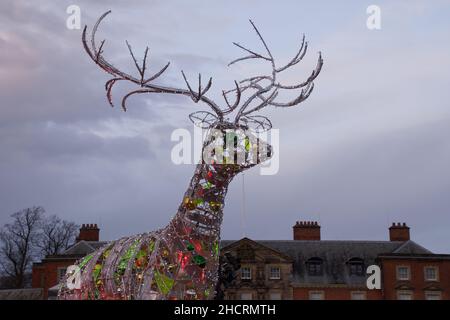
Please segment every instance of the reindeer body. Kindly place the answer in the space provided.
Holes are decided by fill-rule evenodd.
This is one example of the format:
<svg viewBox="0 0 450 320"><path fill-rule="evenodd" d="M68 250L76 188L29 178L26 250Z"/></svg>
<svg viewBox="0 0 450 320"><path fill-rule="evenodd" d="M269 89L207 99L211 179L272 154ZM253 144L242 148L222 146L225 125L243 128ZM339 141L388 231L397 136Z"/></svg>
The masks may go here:
<svg viewBox="0 0 450 320"><path fill-rule="evenodd" d="M143 62L139 65L129 44L128 48L139 73L138 78L119 70L103 58L104 40L97 49L95 34L101 21L109 12L103 14L94 26L89 45L86 36L86 26L83 32L83 45L90 58L102 69L114 77L106 83L107 98L112 107L112 89L117 82L127 81L139 86L137 90L132 91L122 98L122 107L126 112L126 102L131 95L146 93L164 93L188 96L196 103L202 102L208 105L216 115L205 111L192 113L189 117L195 123L209 130L203 145L201 162L197 166L178 211L166 227L156 231L122 238L108 244L77 262L74 271L67 274L60 285L58 299L213 299L218 279L220 228L222 222L224 203L229 183L237 174L272 157L272 147L249 130L254 125L257 132L271 128L271 121L262 115L249 115L267 106L288 107L296 105L308 98L313 89L313 81L319 73L323 62L320 54L316 68L305 82L289 86L280 84L276 79L277 74L301 61L308 47L303 38L301 48L292 60L283 67L277 68L271 53L255 25L250 21L266 50L267 55L259 54L236 43L235 45L251 54L235 60L229 64L249 59L261 59L271 62L272 74L268 76L255 76L235 83L236 88L223 92L226 108L224 109L205 96L212 84L212 78L203 89L200 74L198 92L192 89L184 73L182 73L188 89L173 88L154 84L154 80L163 74L169 63L153 76L145 77L148 47L145 51ZM302 93L290 102L275 102L279 89L300 89ZM232 92L236 94L235 102L230 104L226 95ZM235 110L237 114L233 121L223 118ZM247 99L243 98L243 93L249 93Z"/></svg>
<svg viewBox="0 0 450 320"><path fill-rule="evenodd" d="M217 278L220 231L224 202L229 178L222 171L211 165L199 164L177 213L167 226L157 231L122 238L107 245L77 262L81 272L81 284L79 289L69 290L63 287L58 296L63 299L207 299L214 296L214 289ZM224 179L213 179L213 177L223 177Z"/></svg>
<svg viewBox="0 0 450 320"><path fill-rule="evenodd" d="M224 155L215 154L216 147L225 143L210 135L203 149L208 145L211 151L210 164L203 161L197 166L188 188L176 214L166 227L156 231L122 238L106 245L80 260L76 264L81 275L79 288L69 289L67 285L70 275L66 275L59 293L59 299L210 299L214 297L218 277L220 230L223 214L224 202L230 181L239 173L255 165L251 158L254 154L257 162L265 161L272 155L271 146L250 135L241 145L236 144L232 153L225 153L225 160L237 157L238 153L245 149L244 163L238 164L223 164L218 162Z"/></svg>

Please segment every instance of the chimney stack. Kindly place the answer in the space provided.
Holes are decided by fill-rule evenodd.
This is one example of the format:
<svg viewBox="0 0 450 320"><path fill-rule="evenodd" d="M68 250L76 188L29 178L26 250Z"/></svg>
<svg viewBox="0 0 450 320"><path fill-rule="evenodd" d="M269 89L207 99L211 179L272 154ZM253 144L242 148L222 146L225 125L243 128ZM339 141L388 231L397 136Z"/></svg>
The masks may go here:
<svg viewBox="0 0 450 320"><path fill-rule="evenodd" d="M76 240L78 242L83 240L86 241L99 241L99 229L97 225L98 224L82 224L81 228L80 229L79 235Z"/></svg>
<svg viewBox="0 0 450 320"><path fill-rule="evenodd" d="M321 240L320 230L320 226L317 221L297 221L295 225L293 227L293 236L294 240Z"/></svg>
<svg viewBox="0 0 450 320"><path fill-rule="evenodd" d="M392 223L392 225L389 229L390 242L391 241L406 241L410 240L410 228L405 224L407 223Z"/></svg>

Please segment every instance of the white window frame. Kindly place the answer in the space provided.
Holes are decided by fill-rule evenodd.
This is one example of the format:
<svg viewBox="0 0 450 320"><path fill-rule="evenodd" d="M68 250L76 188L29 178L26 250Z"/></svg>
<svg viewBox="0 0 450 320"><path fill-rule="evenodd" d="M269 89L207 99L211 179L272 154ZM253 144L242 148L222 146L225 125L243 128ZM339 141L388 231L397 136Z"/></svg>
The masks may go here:
<svg viewBox="0 0 450 320"><path fill-rule="evenodd" d="M424 277L425 281L439 281L439 268L436 266L425 266L424 269ZM430 269L434 269L435 274L435 278L428 278L427 275L427 270Z"/></svg>
<svg viewBox="0 0 450 320"><path fill-rule="evenodd" d="M282 293L280 292L269 292L269 300L282 300Z"/></svg>
<svg viewBox="0 0 450 320"><path fill-rule="evenodd" d="M442 293L439 291L425 291L425 300L442 300ZM430 296L438 297L438 299L430 299Z"/></svg>
<svg viewBox="0 0 450 320"><path fill-rule="evenodd" d="M411 273L410 266L405 265L401 265L396 267L396 276L397 280L408 281L406 280L411 280ZM402 268L406 268L407 272L407 277L403 278L402 278L400 274L400 269Z"/></svg>
<svg viewBox="0 0 450 320"><path fill-rule="evenodd" d="M397 293L397 300L414 300L414 294L412 290L398 290ZM412 298L410 299L400 299L401 294L402 295L408 295Z"/></svg>
<svg viewBox="0 0 450 320"><path fill-rule="evenodd" d="M364 260L360 258L353 258L347 261L348 268L348 271L350 276L363 276L365 275L364 264Z"/></svg>
<svg viewBox="0 0 450 320"><path fill-rule="evenodd" d="M324 262L322 258L314 257L315 258L311 258L306 261L306 266L308 275L311 276L323 276L324 272Z"/></svg>
<svg viewBox="0 0 450 320"><path fill-rule="evenodd" d="M67 267L58 267L57 270L57 277L58 283L62 281L63 280L65 275L66 275L67 269Z"/></svg>
<svg viewBox="0 0 450 320"><path fill-rule="evenodd" d="M281 279L281 268L277 266L271 266L269 269L269 279L273 280L277 280ZM277 270L277 272L272 272L275 270Z"/></svg>
<svg viewBox="0 0 450 320"><path fill-rule="evenodd" d="M364 291L351 291L351 300L367 300L367 293ZM360 295L360 298L356 298L356 295Z"/></svg>
<svg viewBox="0 0 450 320"><path fill-rule="evenodd" d="M253 293L251 292L244 292L240 293L240 300L253 300Z"/></svg>
<svg viewBox="0 0 450 320"><path fill-rule="evenodd" d="M309 300L325 300L325 295L324 291L312 290L313 291L309 291ZM314 295L319 295L317 296L321 295L320 296L319 298L313 298Z"/></svg>
<svg viewBox="0 0 450 320"><path fill-rule="evenodd" d="M251 267L242 267L241 270L241 280L251 280L252 278L252 271ZM245 269L245 273L244 271ZM248 274L247 272L248 270Z"/></svg>

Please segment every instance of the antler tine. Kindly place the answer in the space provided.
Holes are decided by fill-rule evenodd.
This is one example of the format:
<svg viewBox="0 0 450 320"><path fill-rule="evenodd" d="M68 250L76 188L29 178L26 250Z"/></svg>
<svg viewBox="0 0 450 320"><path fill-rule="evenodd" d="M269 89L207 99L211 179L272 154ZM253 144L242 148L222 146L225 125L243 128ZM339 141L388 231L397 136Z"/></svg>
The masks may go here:
<svg viewBox="0 0 450 320"><path fill-rule="evenodd" d="M267 76L256 76L254 77L249 78L242 80L240 80L239 83L251 82L249 83L251 84L240 87L238 86L235 88L223 91L223 93L227 94L235 91L240 90L241 94L248 89L253 88L255 87L253 85L265 79L271 81L272 78Z"/></svg>
<svg viewBox="0 0 450 320"><path fill-rule="evenodd" d="M83 31L82 38L83 45L90 58L105 71L111 75L120 77L128 80L135 83L140 84L140 81L134 77L126 73L119 70L105 60L102 55L102 49L105 41L103 40L99 50L97 50L95 37L99 26L104 18L111 13L111 9L103 14L99 18L92 29L90 37L90 46L88 45L87 36L87 26L85 26Z"/></svg>
<svg viewBox="0 0 450 320"><path fill-rule="evenodd" d="M155 80L156 79L163 74L170 65L170 62L168 62L162 69L149 78L144 81L143 84L144 85L151 81Z"/></svg>
<svg viewBox="0 0 450 320"><path fill-rule="evenodd" d="M229 65L226 66L230 66L240 61L251 59L260 58L268 60L264 57L263 57L252 55L248 55L250 56L246 56L244 57L238 58L234 60L227 64Z"/></svg>
<svg viewBox="0 0 450 320"><path fill-rule="evenodd" d="M208 92L212 85L212 78L211 76L206 86L201 93L200 97L201 96L205 96L203 95L206 94L207 90Z"/></svg>
<svg viewBox="0 0 450 320"><path fill-rule="evenodd" d="M241 83L250 82L250 84L242 88L242 92L250 88L256 88L255 84L265 79L270 81L267 87L264 88L258 85L258 91L252 95L244 102L239 111L236 117L235 122L237 122L241 116L260 109L271 103L279 93L275 89L262 103L248 111L244 112L245 110L255 98L261 98L264 93L268 92L274 88L275 81L276 77L276 71L275 62L272 54L266 42L262 36L258 29L251 19L249 20L258 37L266 50L268 57L264 59L270 61L272 68L272 76L258 76L242 80ZM252 58L257 58L252 56L236 59L240 61ZM251 53L256 54L255 52L247 50Z"/></svg>
<svg viewBox="0 0 450 320"><path fill-rule="evenodd" d="M261 54L255 52L239 44L240 43L233 42L234 45L250 53L250 55L235 59L235 60L231 61L228 65L229 66L240 61L251 59L262 59L273 62L273 58L271 53L267 45L256 26L255 25L252 21L253 20L249 20L257 34L259 38L263 44L269 56L270 57L267 57Z"/></svg>
<svg viewBox="0 0 450 320"><path fill-rule="evenodd" d="M87 37L87 25L85 25L83 29L82 36L82 43L85 50L88 54L91 59L95 61L96 59L93 57L91 49L87 44L86 35Z"/></svg>
<svg viewBox="0 0 450 320"><path fill-rule="evenodd" d="M95 53L96 51L97 53L95 39L95 35L99 26L102 21L107 15L111 13L111 10L110 10L101 15L100 17L95 24L92 30L91 37L91 46Z"/></svg>
<svg viewBox="0 0 450 320"><path fill-rule="evenodd" d="M107 72L111 74L111 72L101 65L100 61L103 50L102 51L105 41L104 39L101 43L100 48L97 52L95 46L95 39L94 42L94 47L92 47L92 39L91 42L91 46L89 46L87 39L87 25L85 25L82 34L82 40L83 46L85 50L88 54L91 59L103 69Z"/></svg>
<svg viewBox="0 0 450 320"><path fill-rule="evenodd" d="M198 97L202 96L201 95L202 90L201 81L201 73L199 73L198 76Z"/></svg>
<svg viewBox="0 0 450 320"><path fill-rule="evenodd" d="M276 72L281 72L285 70L290 67L295 65L302 60L305 55L307 51L308 43L306 42L305 44L305 35L303 34L301 47L300 48L297 53L291 60L291 61L284 66L280 68L276 69Z"/></svg>
<svg viewBox="0 0 450 320"><path fill-rule="evenodd" d="M301 92L299 96L293 100L289 102L283 102L285 103L278 102L274 102L272 98L272 101L268 104L277 107L289 107L294 106L298 104L307 99L312 92L314 88L314 84L313 82L309 82L305 88L301 90ZM258 98L263 101L268 100L263 95L259 94ZM262 89L259 85L255 84L253 86L258 89ZM252 110L248 112L252 112L255 110Z"/></svg>
<svg viewBox="0 0 450 320"><path fill-rule="evenodd" d="M128 41L125 41L127 46L129 50L129 52L139 73L141 75L141 79L143 79L143 71L137 62L137 61L133 52L131 46Z"/></svg>
<svg viewBox="0 0 450 320"><path fill-rule="evenodd" d="M233 42L234 45L250 53L251 53L251 55L245 56L234 60L229 63L228 66L230 66L240 61L251 59L262 59L270 61L270 58L268 58L262 55L252 51L235 42Z"/></svg>
<svg viewBox="0 0 450 320"><path fill-rule="evenodd" d="M318 76L322 68L323 64L323 60L320 52L319 51L319 55L316 67L306 81L296 85L283 85L279 83L275 84L276 87L280 89L298 89L308 85L310 83Z"/></svg>
<svg viewBox="0 0 450 320"><path fill-rule="evenodd" d="M115 67L104 59L102 55L103 51L102 50L105 40L103 40L99 50L97 50L96 45L95 36L99 26L102 21L111 11L111 10L104 13L97 21L92 30L91 35L91 47L88 46L86 38L87 34L87 25L84 29L82 38L84 47L87 52L91 58L95 62L104 70L109 73L115 76L118 76L125 79L140 85L144 86L164 73L170 65L170 61L159 71L152 76L145 80L144 81L145 73L147 66L147 60L149 48L147 46L144 53L144 57L142 65L142 69L138 64L130 44L126 42L127 46L140 75L142 79L138 79L128 74L123 72Z"/></svg>
<svg viewBox="0 0 450 320"><path fill-rule="evenodd" d="M146 70L147 64L147 60L149 48L147 45L146 47L143 60L142 65L142 76L141 80L142 84L144 80L144 75Z"/></svg>
<svg viewBox="0 0 450 320"><path fill-rule="evenodd" d="M185 82L191 95L191 99L195 102L198 102L199 100L199 96L193 91L191 87L183 70L181 72Z"/></svg>
<svg viewBox="0 0 450 320"><path fill-rule="evenodd" d="M234 45L248 52L253 56L267 60L269 60L270 59L266 57L251 50L239 44L240 43L233 42Z"/></svg>
<svg viewBox="0 0 450 320"><path fill-rule="evenodd" d="M289 102L284 103L278 102L273 102L269 103L273 106L278 107L289 107L294 106L298 104L307 99L312 92L314 88L314 83L310 82L305 88L301 90L301 94L295 99Z"/></svg>
<svg viewBox="0 0 450 320"><path fill-rule="evenodd" d="M111 107L115 107L114 106L112 99L112 89L114 85L117 81L123 80L125 79L119 78L115 78L108 80L105 84L105 89L107 92L107 98L109 103Z"/></svg>
<svg viewBox="0 0 450 320"><path fill-rule="evenodd" d="M241 89L238 84L236 80L235 82L234 80L236 88L227 92L223 90L222 93L225 101L228 107L228 110L222 112L227 113L232 112L238 106L240 102L241 96ZM230 105L230 104L226 95L232 91L236 91L236 97L235 101L233 105Z"/></svg>
<svg viewBox="0 0 450 320"><path fill-rule="evenodd" d="M240 81L240 83L249 82L254 82L256 83L260 81L266 79L266 80L270 80L272 79L268 76L255 76L253 77L247 78Z"/></svg>
<svg viewBox="0 0 450 320"><path fill-rule="evenodd" d="M98 62L99 58L103 52L102 48L103 48L104 45L106 40L102 40L100 47L98 50L97 54L96 55L96 59Z"/></svg>
<svg viewBox="0 0 450 320"><path fill-rule="evenodd" d="M198 93L194 92L190 85L184 72L185 71L181 71L183 77L190 93L191 99L195 102L197 103L211 87L212 85L212 78L211 76L205 88L202 89L201 75L199 72L198 83Z"/></svg>
<svg viewBox="0 0 450 320"><path fill-rule="evenodd" d="M260 104L253 108L247 111L241 113L237 119L238 119L242 116L244 116L261 109L268 105L272 104L273 100L278 96L278 91L276 90L274 90L270 95L269 97L261 99L263 100ZM258 95L258 97L263 97L260 95Z"/></svg>
<svg viewBox="0 0 450 320"><path fill-rule="evenodd" d="M121 104L123 111L127 112L126 102L129 97L135 94L152 93L159 92L159 91L152 89L139 89L130 92L123 97L122 100Z"/></svg>
<svg viewBox="0 0 450 320"><path fill-rule="evenodd" d="M266 59L273 62L273 57L270 50L269 49L264 39L260 33L256 26L253 22L254 21L250 20L249 21L253 27L257 34L259 38L263 44L270 58L271 59Z"/></svg>

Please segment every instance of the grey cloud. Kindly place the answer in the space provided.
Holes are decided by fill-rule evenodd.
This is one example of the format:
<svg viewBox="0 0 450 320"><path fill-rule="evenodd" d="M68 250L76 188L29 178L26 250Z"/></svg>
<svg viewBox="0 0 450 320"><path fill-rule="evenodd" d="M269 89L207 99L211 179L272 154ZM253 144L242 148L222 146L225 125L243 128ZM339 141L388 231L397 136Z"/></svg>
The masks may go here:
<svg viewBox="0 0 450 320"><path fill-rule="evenodd" d="M296 1L286 1L281 5L268 1L259 3L245 2L235 5L225 1L201 1L197 3L154 1L133 5L129 3L78 1L82 11L82 23L91 27L98 16L110 8L114 11L99 31L99 40L107 38L105 55L120 68L134 72L124 41L128 39L140 58L146 44L150 47L151 70L157 70L169 60L173 63L160 84L185 87L179 69L185 69L193 80L200 71L205 78L213 76L212 98L220 98L221 89L232 86L234 80L254 71L256 66L227 68L225 64L241 54L230 42L237 41L262 50L246 19L251 18L257 22L281 62L289 59L298 45L298 35L305 32L310 41L310 51L302 64L282 78L291 84L307 76L314 65L319 48L325 55L325 67L309 100L298 108L264 110L281 130L281 163L279 175L259 176L257 168L246 174L246 226L242 225L241 208L242 194L240 177L231 185L223 226L223 238L237 238L243 235L261 239L286 239L291 237L291 225L298 219L320 219L325 238L387 239L387 228L392 221L405 221L411 224L413 239L437 252L449 252L448 161L450 157L448 91L444 89L450 84L448 54L448 19L441 14L449 7L443 2L436 5L418 3L398 4L380 3L385 13L382 30L372 33L365 28L365 7L359 4L301 4ZM170 161L170 133L177 127L191 128L187 118L188 113L205 108L182 97L155 95L132 97L128 113L120 112L120 97L130 87L118 86L114 94L117 107L111 110L105 98L103 84L109 77L91 62L81 47L81 30L72 31L65 28L66 7L74 1L52 1L0 3L0 224L6 222L10 213L27 206L42 205L49 211L80 223L101 222L102 237L110 239L163 226L175 211L193 171L193 166L175 166Z"/></svg>

